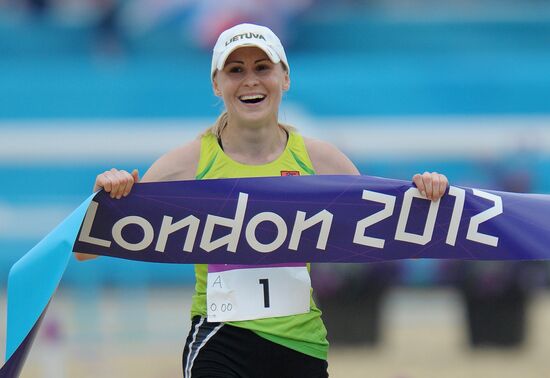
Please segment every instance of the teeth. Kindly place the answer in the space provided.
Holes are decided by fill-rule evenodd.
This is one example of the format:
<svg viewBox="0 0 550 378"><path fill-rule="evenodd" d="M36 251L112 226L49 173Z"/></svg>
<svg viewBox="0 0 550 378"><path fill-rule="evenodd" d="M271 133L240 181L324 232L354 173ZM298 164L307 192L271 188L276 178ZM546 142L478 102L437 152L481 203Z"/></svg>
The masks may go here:
<svg viewBox="0 0 550 378"><path fill-rule="evenodd" d="M262 99L266 97L263 95L259 95L259 94L257 95L244 95L239 97L239 99L244 101L251 100Z"/></svg>

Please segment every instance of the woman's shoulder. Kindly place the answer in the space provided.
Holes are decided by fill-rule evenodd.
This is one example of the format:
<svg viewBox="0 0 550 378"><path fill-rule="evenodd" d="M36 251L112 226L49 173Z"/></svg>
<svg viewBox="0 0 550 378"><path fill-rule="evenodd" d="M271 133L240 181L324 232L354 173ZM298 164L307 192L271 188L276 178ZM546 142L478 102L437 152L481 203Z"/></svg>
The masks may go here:
<svg viewBox="0 0 550 378"><path fill-rule="evenodd" d="M355 166L347 156L334 145L325 141L313 138L303 136L304 143L312 163L317 174L348 174L355 175L360 173Z"/></svg>
<svg viewBox="0 0 550 378"><path fill-rule="evenodd" d="M322 140L310 137L303 135L301 135L305 145L308 150L316 151L326 149L336 149L336 147L332 144Z"/></svg>
<svg viewBox="0 0 550 378"><path fill-rule="evenodd" d="M146 173L142 181L167 181L190 180L195 178L197 166L200 158L201 140L202 139L198 138L190 142L170 150L155 161Z"/></svg>

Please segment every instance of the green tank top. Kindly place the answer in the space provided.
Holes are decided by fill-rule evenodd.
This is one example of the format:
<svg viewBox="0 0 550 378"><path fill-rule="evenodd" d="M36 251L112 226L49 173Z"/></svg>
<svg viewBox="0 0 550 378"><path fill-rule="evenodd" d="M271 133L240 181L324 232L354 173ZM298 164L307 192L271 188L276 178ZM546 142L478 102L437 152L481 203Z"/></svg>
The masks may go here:
<svg viewBox="0 0 550 378"><path fill-rule="evenodd" d="M297 133L289 132L286 148L276 160L262 165L247 165L236 162L224 153L214 135L209 133L201 138L201 145L200 160L197 168L196 179L279 176L284 175L310 175L315 174L302 137ZM260 336L271 341L316 358L323 359L327 358L329 344L326 338L326 329L321 319L321 313L310 295L310 312L302 314L243 321L226 322L226 324L251 330ZM204 264L196 264L195 269L195 275L196 279L195 292L192 299L191 316L207 316L206 303L206 289L208 266Z"/></svg>

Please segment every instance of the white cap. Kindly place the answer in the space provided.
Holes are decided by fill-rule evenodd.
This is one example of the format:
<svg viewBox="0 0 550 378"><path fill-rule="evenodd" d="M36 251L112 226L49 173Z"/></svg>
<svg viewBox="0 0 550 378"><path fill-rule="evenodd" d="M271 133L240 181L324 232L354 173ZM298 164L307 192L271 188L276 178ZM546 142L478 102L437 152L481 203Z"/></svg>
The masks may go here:
<svg viewBox="0 0 550 378"><path fill-rule="evenodd" d="M226 30L220 34L213 50L211 74L212 79L216 70L222 70L225 64L226 59L232 52L241 47L253 46L262 49L273 63L283 62L289 71L289 66L284 49L278 37L268 27L253 24L243 23Z"/></svg>

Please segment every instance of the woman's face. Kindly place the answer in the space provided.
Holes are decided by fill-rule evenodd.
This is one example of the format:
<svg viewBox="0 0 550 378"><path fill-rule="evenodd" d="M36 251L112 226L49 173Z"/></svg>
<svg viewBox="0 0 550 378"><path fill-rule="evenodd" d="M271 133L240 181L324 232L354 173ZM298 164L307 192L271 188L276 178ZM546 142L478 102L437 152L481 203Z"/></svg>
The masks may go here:
<svg viewBox="0 0 550 378"><path fill-rule="evenodd" d="M214 77L213 83L215 94L222 97L230 118L238 122L251 123L261 123L278 119L278 109L282 96L282 92L288 90L290 83L289 75L283 68L281 63L273 64L264 51L256 47L244 47L236 50L230 54L225 63L223 70L217 72Z"/></svg>

